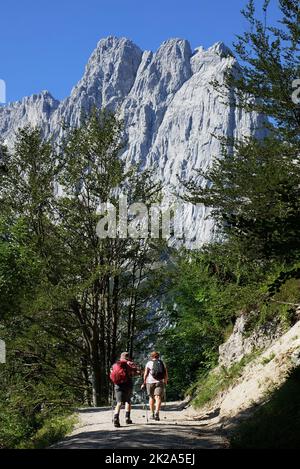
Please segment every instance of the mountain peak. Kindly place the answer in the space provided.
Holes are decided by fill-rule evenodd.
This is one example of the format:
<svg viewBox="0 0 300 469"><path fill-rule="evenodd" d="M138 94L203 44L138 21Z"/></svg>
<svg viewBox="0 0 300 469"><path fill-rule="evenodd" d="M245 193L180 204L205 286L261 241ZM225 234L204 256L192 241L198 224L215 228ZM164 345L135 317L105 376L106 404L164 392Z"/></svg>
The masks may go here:
<svg viewBox="0 0 300 469"><path fill-rule="evenodd" d="M36 95L0 109L0 138L9 142L13 142L18 129L28 124L40 127L46 137L59 140L63 135L62 122L71 127L79 126L83 115L87 115L94 107L117 111L124 120L127 144L121 157L128 169L133 165L153 171L155 179L163 184L165 196L172 198L173 190L178 184L178 177L184 179L194 176L194 169L204 169L210 166L213 156L222 155L219 141L211 136L217 134L236 138L250 134L255 135L255 129L262 126L262 119L255 114L247 114L225 106L211 85L213 79L222 80L226 69L234 64L231 51L224 43L218 42L208 49L198 48L193 55L188 40L175 37L167 40L154 52L144 52L128 38L109 36L99 41L87 64L84 75L73 89L70 96L61 102L55 101L51 94L46 90ZM196 247L211 239L213 226L212 222L209 218L207 209L187 207L183 215L183 224L188 228L187 243Z"/></svg>
<svg viewBox="0 0 300 469"><path fill-rule="evenodd" d="M226 46L224 42L220 41L219 41L209 48L208 47L207 52L210 52L222 56L220 57L225 57L232 56L233 58L233 53L230 48Z"/></svg>
<svg viewBox="0 0 300 469"><path fill-rule="evenodd" d="M133 41L125 37L121 37L113 36L112 35L102 39L101 38L97 44L96 50L99 49L103 50L104 49L108 49L121 48L128 47L141 50L140 49Z"/></svg>

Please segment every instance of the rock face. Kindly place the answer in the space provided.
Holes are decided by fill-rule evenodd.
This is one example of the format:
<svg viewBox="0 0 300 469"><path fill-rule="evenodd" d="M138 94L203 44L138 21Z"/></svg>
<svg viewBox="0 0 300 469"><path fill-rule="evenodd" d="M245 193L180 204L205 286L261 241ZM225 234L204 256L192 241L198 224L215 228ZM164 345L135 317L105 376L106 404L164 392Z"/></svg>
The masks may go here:
<svg viewBox="0 0 300 469"><path fill-rule="evenodd" d="M71 96L62 102L58 102L46 91L0 109L0 138L9 143L12 142L16 129L26 124L39 125L43 130L46 136L50 134L59 137L62 133L62 121L73 126L79 125L82 113L88 113L93 106L117 110L124 119L128 144L122 156L128 165L137 164L141 169L154 168L156 177L163 182L167 199L174 187L178 188L178 177L187 178L195 174L194 169L204 169L210 166L214 158L220 157L220 144L213 134L241 137L250 133L258 135L263 133L263 118L255 114L248 114L234 107L226 107L210 83L215 79L222 81L225 72L228 68L238 66L229 49L224 44L218 43L205 51L201 46L192 52L188 41L180 39L171 39L164 42L156 52L143 51L128 39L124 38L109 37L100 41L87 64L83 77L71 92ZM189 207L184 208L184 226L191 228L189 233L190 243L196 246L211 239L213 227L212 221L207 217L209 212L202 207Z"/></svg>
<svg viewBox="0 0 300 469"><path fill-rule="evenodd" d="M298 321L294 326L272 343L262 354L247 365L244 369L239 379L224 395L219 397L219 402L215 405L219 406L220 418L229 417L241 417L241 413L253 409L253 407L264 402L271 391L280 386L285 382L289 374L295 367L299 366L300 346L300 322Z"/></svg>
<svg viewBox="0 0 300 469"><path fill-rule="evenodd" d="M249 333L249 326L253 318L257 313L253 312L247 315L242 314L236 321L231 335L227 341L219 347L219 365L227 368L239 361L245 356L256 350L264 350L277 340L283 333L283 328L278 319L275 319L255 328L252 332Z"/></svg>
<svg viewBox="0 0 300 469"><path fill-rule="evenodd" d="M17 130L29 124L33 126L40 126L47 135L48 135L50 131L51 119L54 112L58 109L60 102L54 99L48 91L42 91L40 94L25 98L18 102L0 108L0 138L6 143L11 143Z"/></svg>
<svg viewBox="0 0 300 469"><path fill-rule="evenodd" d="M201 420L220 425L223 430L231 432L234 425L240 422L257 410L259 406L269 400L272 392L284 384L292 371L300 365L300 323L299 319L288 331L283 331L277 322L266 324L259 328L251 335L242 342L241 332L245 330L246 323L244 316L237 320L235 330L228 342L221 347L221 363L210 373L216 375L220 381L225 386L213 399L203 406L199 415L199 410L191 412L192 417L198 414L198 419L201 415ZM263 349L241 368L238 374L233 379L232 377L228 388L224 382L224 374L220 374L220 367L223 363L227 367L231 365L245 354L253 351L254 343L256 348Z"/></svg>

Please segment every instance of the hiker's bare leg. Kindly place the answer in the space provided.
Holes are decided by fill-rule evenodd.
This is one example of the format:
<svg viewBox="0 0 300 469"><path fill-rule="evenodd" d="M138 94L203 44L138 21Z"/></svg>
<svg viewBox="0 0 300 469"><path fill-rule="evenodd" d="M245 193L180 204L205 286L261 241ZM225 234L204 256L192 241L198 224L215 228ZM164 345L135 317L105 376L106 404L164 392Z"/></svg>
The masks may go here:
<svg viewBox="0 0 300 469"><path fill-rule="evenodd" d="M118 402L116 405L114 415L114 426L116 427L120 427L119 416L120 411L122 406L122 402Z"/></svg>
<svg viewBox="0 0 300 469"><path fill-rule="evenodd" d="M127 402L125 404L125 412L131 412L131 404Z"/></svg>
<svg viewBox="0 0 300 469"><path fill-rule="evenodd" d="M130 417L131 407L131 403L127 402L125 404L125 411L126 423L128 424L132 423L132 421Z"/></svg>
<svg viewBox="0 0 300 469"><path fill-rule="evenodd" d="M155 397L155 410L157 414L159 413L161 406L161 396L157 395Z"/></svg>
<svg viewBox="0 0 300 469"><path fill-rule="evenodd" d="M120 402L116 404L115 410L115 414L119 414L120 412L121 406L122 408L122 403Z"/></svg>
<svg viewBox="0 0 300 469"><path fill-rule="evenodd" d="M155 404L154 398L150 396L149 399L149 407L151 412L154 413L154 402Z"/></svg>

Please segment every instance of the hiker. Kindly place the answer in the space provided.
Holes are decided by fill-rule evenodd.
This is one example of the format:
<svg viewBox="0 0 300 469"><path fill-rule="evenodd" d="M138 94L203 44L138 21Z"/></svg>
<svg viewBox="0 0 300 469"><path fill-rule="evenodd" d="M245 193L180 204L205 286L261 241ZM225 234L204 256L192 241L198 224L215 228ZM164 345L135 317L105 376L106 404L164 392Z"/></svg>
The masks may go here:
<svg viewBox="0 0 300 469"><path fill-rule="evenodd" d="M117 403L115 408L114 417L114 427L120 427L120 423L119 416L122 404L125 404L125 412L126 424L131 424L133 423L130 417L131 407L131 400L133 389L133 382L132 377L141 374L137 366L130 358L128 352L124 352L120 354L120 358L113 366L111 370L110 377L111 380L114 384L115 395Z"/></svg>
<svg viewBox="0 0 300 469"><path fill-rule="evenodd" d="M148 397L149 395L149 406L151 413L151 419L158 421L160 420L159 413L161 406L162 400L165 396L165 387L168 381L168 373L166 367L162 361L158 352L154 351L150 355L151 360L146 364L144 375L144 382L142 386L142 390L146 386Z"/></svg>

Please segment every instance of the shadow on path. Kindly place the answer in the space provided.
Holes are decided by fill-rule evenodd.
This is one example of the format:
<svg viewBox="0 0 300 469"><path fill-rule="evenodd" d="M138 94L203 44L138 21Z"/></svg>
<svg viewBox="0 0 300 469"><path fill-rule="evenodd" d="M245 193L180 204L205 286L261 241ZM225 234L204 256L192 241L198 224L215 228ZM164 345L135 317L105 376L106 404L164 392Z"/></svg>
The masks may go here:
<svg viewBox="0 0 300 469"><path fill-rule="evenodd" d="M50 447L54 449L132 449L136 448L155 449L211 449L224 447L223 437L212 427L203 428L202 424L191 420L183 410L182 403L168 403L161 413L161 422L156 422L149 420L146 424L146 417L151 415L146 412L142 404L133 406L133 413L134 425L124 425L125 414L123 409L121 416L121 428L113 428L111 407L99 408L86 408L78 409L79 419L79 426L74 429L73 433L60 442Z"/></svg>
<svg viewBox="0 0 300 469"><path fill-rule="evenodd" d="M208 431L196 429L190 425L184 424L168 424L151 423L147 424L134 425L117 429L106 430L84 431L66 438L60 443L54 446L55 448L68 449L85 449L89 448L93 449L100 448L110 449L115 448L151 448L174 449L195 448L208 449L218 446L219 440L215 435Z"/></svg>

